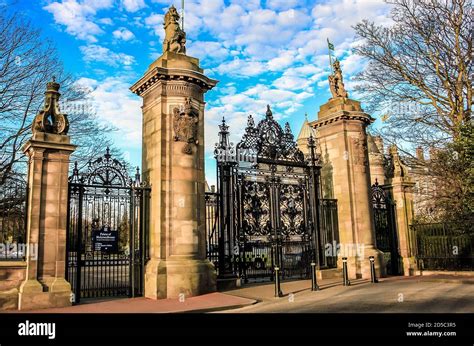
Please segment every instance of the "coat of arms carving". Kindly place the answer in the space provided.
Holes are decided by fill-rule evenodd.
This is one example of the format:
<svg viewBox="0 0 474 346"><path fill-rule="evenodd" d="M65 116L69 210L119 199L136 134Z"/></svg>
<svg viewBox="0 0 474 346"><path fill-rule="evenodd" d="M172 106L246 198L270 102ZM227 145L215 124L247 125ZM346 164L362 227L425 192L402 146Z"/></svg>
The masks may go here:
<svg viewBox="0 0 474 346"><path fill-rule="evenodd" d="M186 143L182 150L183 153L188 154L192 154L192 144L199 144L197 137L198 137L199 111L192 106L191 102L191 98L187 98L184 105L181 109L176 106L173 110L173 125L175 134L174 139L176 141L180 141Z"/></svg>

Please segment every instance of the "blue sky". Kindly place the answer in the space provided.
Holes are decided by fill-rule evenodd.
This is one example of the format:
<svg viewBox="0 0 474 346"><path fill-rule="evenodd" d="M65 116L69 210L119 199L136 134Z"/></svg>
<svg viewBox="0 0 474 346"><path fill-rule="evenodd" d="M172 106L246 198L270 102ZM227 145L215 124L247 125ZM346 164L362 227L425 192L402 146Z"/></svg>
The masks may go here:
<svg viewBox="0 0 474 346"><path fill-rule="evenodd" d="M199 58L207 76L220 81L217 87L206 94L205 130L206 134L206 176L211 184L215 181L215 167L212 152L217 139L218 125L224 115L229 122L233 142L237 141L243 131L248 114L252 114L259 121L265 113L267 104L271 104L274 115L281 123L288 121L296 137L307 113L310 120L315 119L319 106L327 101L330 96L327 81L329 70L326 38L336 45L336 54L341 61L346 87L351 97L352 78L366 63L350 51L355 44L353 25L365 18L386 24L389 7L382 0L322 0L318 1L292 0L250 0L246 1L202 0L185 0L185 30L187 34L187 54ZM164 31L162 25L164 13L171 4L181 9L181 0L82 0L40 1L18 0L15 7L56 44L67 70L75 75L81 85L93 88L92 97L97 114L102 121L113 124L119 129L111 135L133 165L141 165L141 99L130 92L129 87L140 78L150 64L160 55Z"/></svg>

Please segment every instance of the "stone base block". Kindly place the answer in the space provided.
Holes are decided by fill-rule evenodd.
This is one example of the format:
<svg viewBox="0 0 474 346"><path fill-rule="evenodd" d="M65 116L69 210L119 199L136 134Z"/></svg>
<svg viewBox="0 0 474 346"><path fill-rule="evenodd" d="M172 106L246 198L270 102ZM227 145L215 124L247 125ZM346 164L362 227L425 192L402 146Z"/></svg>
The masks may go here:
<svg viewBox="0 0 474 346"><path fill-rule="evenodd" d="M151 259L147 264L145 278L145 297L153 299L180 298L181 293L186 297L196 296L216 291L216 275L214 267L209 260L175 259L169 259L165 260L157 259Z"/></svg>
<svg viewBox="0 0 474 346"><path fill-rule="evenodd" d="M217 278L217 290L221 291L234 289L240 286L239 278L235 276L231 277L221 278Z"/></svg>
<svg viewBox="0 0 474 346"><path fill-rule="evenodd" d="M416 271L418 270L415 258L413 257L404 257L403 259L402 257L403 271L403 275L406 276L412 276L416 275Z"/></svg>
<svg viewBox="0 0 474 346"><path fill-rule="evenodd" d="M70 283L63 278L49 278L47 279L43 279L42 281L43 285L48 292L71 292L71 287Z"/></svg>
<svg viewBox="0 0 474 346"><path fill-rule="evenodd" d="M18 310L29 310L51 308L72 306L72 293L70 284L62 278L57 278L48 281L51 285L50 288L36 280L27 280L22 283L19 290L18 299ZM59 283L55 287L53 283ZM55 289L51 290L52 286Z"/></svg>
<svg viewBox="0 0 474 346"><path fill-rule="evenodd" d="M324 269L317 271L317 279L320 280L331 279L338 278L342 278L342 269L340 268L334 268L330 269Z"/></svg>
<svg viewBox="0 0 474 346"><path fill-rule="evenodd" d="M377 278L384 277L387 275L386 270L386 265L384 259L383 252L377 249L372 246L367 246L366 244L364 251L364 257L358 259L360 263L360 268L361 278L366 279L371 279L371 273L369 257L372 256L374 257L375 267Z"/></svg>
<svg viewBox="0 0 474 346"><path fill-rule="evenodd" d="M347 256L348 274L350 279L358 278L367 279L371 280L371 274L369 257L374 256L375 267L377 278L384 277L386 276L386 269L383 256L384 253L370 245L364 245L363 257L353 256ZM338 259L337 266L342 269L342 257L344 256L339 256Z"/></svg>
<svg viewBox="0 0 474 346"><path fill-rule="evenodd" d="M18 289L16 288L12 288L12 289L0 292L0 311L13 310L17 310L18 308Z"/></svg>
<svg viewBox="0 0 474 346"><path fill-rule="evenodd" d="M34 292L29 293L20 293L18 299L18 310L32 310L49 308L66 307L72 305L71 298L71 292Z"/></svg>

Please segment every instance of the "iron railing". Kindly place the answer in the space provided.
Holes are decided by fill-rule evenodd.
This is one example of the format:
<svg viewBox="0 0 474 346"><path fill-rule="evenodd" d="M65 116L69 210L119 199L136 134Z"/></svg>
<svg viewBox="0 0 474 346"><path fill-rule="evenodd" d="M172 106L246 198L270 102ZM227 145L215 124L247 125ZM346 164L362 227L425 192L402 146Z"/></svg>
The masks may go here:
<svg viewBox="0 0 474 346"><path fill-rule="evenodd" d="M14 177L8 178L6 182L0 186L0 261L16 260L20 260L24 259L26 252L26 220L27 190L27 184L25 178L21 175Z"/></svg>
<svg viewBox="0 0 474 346"><path fill-rule="evenodd" d="M474 231L468 227L464 228L452 224L440 223L431 223L429 224L415 224L410 226L414 241L414 253L418 263L418 267L422 270L474 270Z"/></svg>
<svg viewBox="0 0 474 346"><path fill-rule="evenodd" d="M207 243L206 245L207 257L214 265L217 271L218 270L219 248L219 199L218 201L219 196L218 193L212 192L205 192L206 218L206 231Z"/></svg>
<svg viewBox="0 0 474 346"><path fill-rule="evenodd" d="M337 256L329 256L325 255L325 249L328 244L334 249L339 243L338 216L337 203L337 199L320 199L320 204L319 205L320 211L319 215L320 219L320 243L322 248L320 253L322 253L321 260L321 267L332 268L337 268Z"/></svg>

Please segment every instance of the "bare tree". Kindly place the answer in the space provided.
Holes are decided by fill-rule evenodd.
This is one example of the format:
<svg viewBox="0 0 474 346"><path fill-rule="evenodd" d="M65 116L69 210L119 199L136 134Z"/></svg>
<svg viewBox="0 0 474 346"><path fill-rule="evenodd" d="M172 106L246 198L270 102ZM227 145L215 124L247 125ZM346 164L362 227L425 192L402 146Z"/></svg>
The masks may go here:
<svg viewBox="0 0 474 346"><path fill-rule="evenodd" d="M15 174L22 170L20 163L26 159L21 152L21 147L31 135L31 124L34 117L43 105L46 85L54 75L61 84L62 104L66 109L61 111L69 113L72 141L80 146L74 155L82 162L97 155L102 149L96 145L100 142L104 147L112 144L105 134L113 129L98 122L93 109L88 101L90 91L78 88L73 77L65 72L54 45L42 37L40 31L36 29L19 14L9 14L8 7L2 6L0 10L0 186L4 183L8 176Z"/></svg>
<svg viewBox="0 0 474 346"><path fill-rule="evenodd" d="M428 160L417 160L416 156L411 156L412 162L425 167L424 171L438 181L430 196L435 198L435 204L447 213L459 212L464 215L472 213L472 189L469 185L473 178L472 107L473 96L472 87L472 22L473 8L470 0L390 0L385 1L392 6L391 15L393 22L389 26L377 25L365 19L354 27L362 43L355 49L356 53L368 59L369 63L358 79L361 83L357 88L366 103L369 111L382 113L384 122L380 132L386 141L397 144L407 156L413 153L416 146L438 153ZM455 199L459 201L451 203Z"/></svg>

